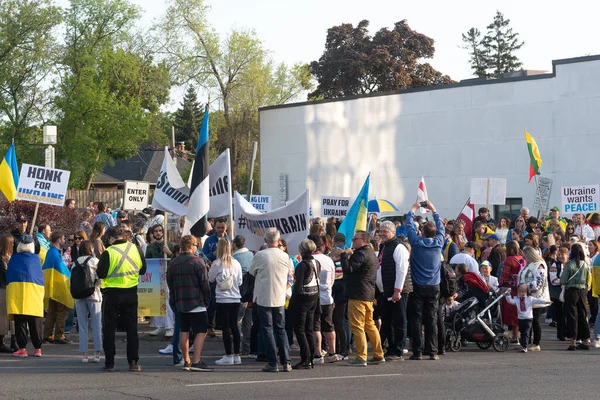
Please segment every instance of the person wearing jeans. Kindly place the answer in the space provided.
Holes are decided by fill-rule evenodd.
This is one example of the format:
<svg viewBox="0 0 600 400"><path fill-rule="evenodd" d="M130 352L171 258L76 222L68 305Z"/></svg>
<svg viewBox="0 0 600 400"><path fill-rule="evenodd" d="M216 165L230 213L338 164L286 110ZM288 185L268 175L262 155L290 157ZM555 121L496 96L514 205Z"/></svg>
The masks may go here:
<svg viewBox="0 0 600 400"><path fill-rule="evenodd" d="M89 268L91 276L96 280L96 288L93 294L86 299L75 299L75 308L77 312L79 323L79 351L82 356L81 363L88 363L88 314L91 319L95 354L92 360L97 364L100 360L100 353L102 350L102 326L101 321L102 315L101 311L102 303L102 296L100 292L100 281L96 273L98 264L98 260L94 255L93 242L86 240L81 243L79 250L80 255L75 261L73 268Z"/></svg>
<svg viewBox="0 0 600 400"><path fill-rule="evenodd" d="M285 307L265 307L258 305L258 310L261 326L265 341L268 364L263 370L265 372L277 372L277 356L276 349L279 348L279 359L285 373L291 371L291 362L289 346L285 329Z"/></svg>
<svg viewBox="0 0 600 400"><path fill-rule="evenodd" d="M445 229L440 217L432 203L427 200L423 206L432 211L434 222L427 222L423 224L421 236L417 233L413 222L416 210L422 206L420 202L415 203L407 215L405 224L408 240L411 247L410 264L413 289L408 301L408 312L409 320L408 325L411 329L412 347L413 354L409 359L414 360L422 360L423 353L428 354L431 360L438 360L437 325L440 290L440 272L442 256L442 250L445 240ZM421 340L421 328L423 324L425 332L425 341L424 346Z"/></svg>
<svg viewBox="0 0 600 400"><path fill-rule="evenodd" d="M216 284L215 295L216 293L216 304L217 316L222 329L224 348L225 346L225 356L215 362L218 365L228 365L241 364L240 351L240 344L241 340L239 328L237 323L241 297L239 287L242 282L242 271L240 263L232 257L231 246L227 239L223 238L217 242L216 258L211 267L209 273L209 281ZM233 352L232 349L232 335L233 337Z"/></svg>
<svg viewBox="0 0 600 400"><path fill-rule="evenodd" d="M275 228L270 228L266 230L265 241L267 248L256 253L252 262L249 273L255 277L254 296L253 306L258 307L258 314L265 342L268 364L263 368L263 372L278 372L276 349L276 344L279 348L280 361L284 372L292 371L289 344L285 329L285 313L286 291L293 281L292 264L288 255L279 248L280 240L280 232Z"/></svg>

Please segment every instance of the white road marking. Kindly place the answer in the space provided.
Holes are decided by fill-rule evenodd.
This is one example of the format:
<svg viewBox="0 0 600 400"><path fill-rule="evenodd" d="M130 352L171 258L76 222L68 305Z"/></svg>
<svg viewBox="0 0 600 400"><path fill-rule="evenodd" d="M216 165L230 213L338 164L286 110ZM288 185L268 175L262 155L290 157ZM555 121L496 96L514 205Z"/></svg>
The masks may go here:
<svg viewBox="0 0 600 400"><path fill-rule="evenodd" d="M225 382L206 383L198 384L189 384L185 386L189 387L217 386L226 385L249 384L270 383L295 382L307 381L324 380L349 379L364 378L387 377L394 377L401 376L404 374L376 374L372 375L358 375L354 376L322 377L301 378L291 379L260 380L254 381L247 381Z"/></svg>

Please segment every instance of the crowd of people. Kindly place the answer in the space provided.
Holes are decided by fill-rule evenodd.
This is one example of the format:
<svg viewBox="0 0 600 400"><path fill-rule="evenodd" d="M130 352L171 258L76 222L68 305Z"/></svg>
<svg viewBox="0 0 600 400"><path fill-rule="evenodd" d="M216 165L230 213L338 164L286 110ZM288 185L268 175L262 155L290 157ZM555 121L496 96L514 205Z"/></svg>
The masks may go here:
<svg viewBox="0 0 600 400"><path fill-rule="evenodd" d="M221 366L242 364L242 357L265 362L264 372L312 369L317 364L347 361L356 367L402 360L410 352L410 360L437 359L446 352L445 315L473 296L483 304L490 296L510 290L494 317L511 332L511 340L521 352L540 351L542 315L556 330L556 339L569 342L567 350L589 350L590 346L600 347L600 323L595 324L600 290L600 262L597 239L600 234L600 215L573 215L572 220L561 218L557 207L543 221L530 216L526 207L515 220L503 216L497 225L487 209L482 208L469 228L463 220L443 220L431 202L416 203L402 221L381 221L372 215L367 230L356 230L348 247L346 237L338 231L340 220L313 219L308 237L291 250L276 228L267 229L263 246L257 252L247 249L244 236L234 236L225 219L210 220L208 234L202 238L166 231L162 212L148 209L136 214L118 210L115 216L104 203L92 204L80 211L81 222L76 232L61 232L44 223L37 226L34 235L28 235L28 216L17 215L14 230L0 235L0 351L21 358L28 357L27 344L30 337L36 357L41 357L43 343L66 344L76 316L81 363L100 363L104 352L104 371L115 370L115 333L119 328L127 333L127 358L130 371L140 371L138 323L138 278L146 272L146 258L167 258L168 316L154 318L155 335L163 333L172 341L161 353L173 355L173 364L189 371L213 371L201 356L205 340L222 332L223 356L214 363ZM416 213L423 205L431 212L432 222ZM291 351L298 350L300 359L292 363ZM89 327L94 351L89 351ZM76 207L70 199L65 206ZM368 341L373 351L368 357Z"/></svg>

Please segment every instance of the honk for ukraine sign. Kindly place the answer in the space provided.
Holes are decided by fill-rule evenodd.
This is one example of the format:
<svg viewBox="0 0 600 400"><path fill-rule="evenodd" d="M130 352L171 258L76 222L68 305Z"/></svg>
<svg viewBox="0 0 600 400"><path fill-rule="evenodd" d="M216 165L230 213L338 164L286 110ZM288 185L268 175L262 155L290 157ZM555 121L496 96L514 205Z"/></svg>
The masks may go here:
<svg viewBox="0 0 600 400"><path fill-rule="evenodd" d="M70 175L70 171L49 168L27 164L22 164L17 192L17 199L40 203L60 206L64 205Z"/></svg>

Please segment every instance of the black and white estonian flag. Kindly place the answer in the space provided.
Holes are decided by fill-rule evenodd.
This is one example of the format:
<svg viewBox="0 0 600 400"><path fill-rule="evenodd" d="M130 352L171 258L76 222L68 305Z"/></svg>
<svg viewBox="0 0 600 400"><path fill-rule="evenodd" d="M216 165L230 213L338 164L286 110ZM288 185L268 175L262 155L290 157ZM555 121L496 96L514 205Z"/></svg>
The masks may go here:
<svg viewBox="0 0 600 400"><path fill-rule="evenodd" d="M204 114L201 126L199 132L199 137L192 174L190 189L190 197L183 234L191 234L197 237L201 237L206 234L207 216L210 207L209 192L210 187L208 174L209 156L209 109L207 104Z"/></svg>

